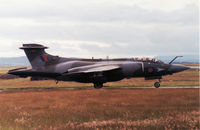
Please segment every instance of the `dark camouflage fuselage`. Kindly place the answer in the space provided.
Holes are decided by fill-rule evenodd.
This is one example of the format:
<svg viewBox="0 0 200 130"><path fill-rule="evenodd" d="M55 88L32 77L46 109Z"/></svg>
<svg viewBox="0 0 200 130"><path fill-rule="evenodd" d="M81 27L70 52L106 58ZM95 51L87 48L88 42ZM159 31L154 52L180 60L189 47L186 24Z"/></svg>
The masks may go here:
<svg viewBox="0 0 200 130"><path fill-rule="evenodd" d="M172 73L183 71L189 68L184 66L178 65L173 65L164 63L155 59L149 60L151 59L126 58L128 59L91 59L69 58L64 58L56 56L49 55L44 51L47 47L37 44L25 44L19 49L24 49L28 59L30 62L32 67L31 69L21 68L9 71L10 75L11 74L17 75L21 77L26 77L30 76L39 78L38 77L58 80L65 81L74 81L86 83L104 83L113 81L117 81L121 80L125 78L139 77L143 77L148 80L149 79L161 79L163 75L174 74Z"/></svg>

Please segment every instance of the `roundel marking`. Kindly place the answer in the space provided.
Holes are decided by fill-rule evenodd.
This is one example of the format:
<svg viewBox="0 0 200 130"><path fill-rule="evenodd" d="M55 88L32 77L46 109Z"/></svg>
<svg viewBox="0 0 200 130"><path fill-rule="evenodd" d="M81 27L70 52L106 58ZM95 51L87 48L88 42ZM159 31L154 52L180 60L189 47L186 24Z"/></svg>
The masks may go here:
<svg viewBox="0 0 200 130"><path fill-rule="evenodd" d="M152 68L148 68L148 72L151 73L153 72L153 69Z"/></svg>

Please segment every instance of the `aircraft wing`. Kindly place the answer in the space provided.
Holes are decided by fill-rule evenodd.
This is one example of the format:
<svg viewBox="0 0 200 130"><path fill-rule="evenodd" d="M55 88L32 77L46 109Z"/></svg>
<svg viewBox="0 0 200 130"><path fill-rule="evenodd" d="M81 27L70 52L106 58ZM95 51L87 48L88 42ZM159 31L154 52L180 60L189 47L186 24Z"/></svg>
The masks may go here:
<svg viewBox="0 0 200 130"><path fill-rule="evenodd" d="M94 73L103 72L115 70L120 69L120 66L116 65L107 65L95 66L91 65L93 66L79 67L77 68L69 69L67 75L76 74L83 74Z"/></svg>
<svg viewBox="0 0 200 130"><path fill-rule="evenodd" d="M87 73L100 72L109 71L117 69L119 69L119 66L100 66L102 67L97 67L86 70L82 71L79 71L83 73Z"/></svg>

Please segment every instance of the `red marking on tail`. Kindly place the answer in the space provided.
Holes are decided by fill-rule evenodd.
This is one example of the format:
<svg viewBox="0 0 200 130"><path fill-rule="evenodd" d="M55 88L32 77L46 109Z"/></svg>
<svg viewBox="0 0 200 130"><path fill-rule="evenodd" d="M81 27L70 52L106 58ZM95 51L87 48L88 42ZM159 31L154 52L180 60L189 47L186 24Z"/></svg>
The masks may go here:
<svg viewBox="0 0 200 130"><path fill-rule="evenodd" d="M43 59L46 61L44 62L48 62L48 60L46 56L43 56Z"/></svg>

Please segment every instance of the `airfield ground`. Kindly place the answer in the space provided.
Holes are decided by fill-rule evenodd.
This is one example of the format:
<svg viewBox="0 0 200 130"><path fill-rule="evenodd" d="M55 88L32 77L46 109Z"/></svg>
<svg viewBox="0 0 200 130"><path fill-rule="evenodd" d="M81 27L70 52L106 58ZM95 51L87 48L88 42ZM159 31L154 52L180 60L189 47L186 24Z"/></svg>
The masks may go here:
<svg viewBox="0 0 200 130"><path fill-rule="evenodd" d="M5 91L0 94L0 129L16 129L20 130L27 129L98 129L96 128L105 129L131 129L135 128L140 129L182 129L180 130L196 129L200 129L199 120L200 113L199 110L199 89L153 89L106 89L96 90L92 89L88 90L56 90L40 91L36 90L22 91Z"/></svg>
<svg viewBox="0 0 200 130"><path fill-rule="evenodd" d="M160 89L151 88L155 81L145 81L141 78L136 79L126 79L119 82L105 84L105 89L96 90L92 88L92 84L82 84L71 82L60 82L57 86L54 81L38 81L30 82L29 79L14 79L10 80L6 79L0 79L0 89L4 91L0 91L0 130L10 130L15 129L19 130L32 129L95 129L99 128L102 129L179 129L200 129L199 92L199 88L172 88L174 89L166 88L165 89L159 88ZM163 78L162 86L176 86L180 87L189 86L199 86L199 69L191 69L184 72L178 73L171 76L167 76ZM5 74L11 67L0 68L0 73ZM149 87L149 89L141 89L142 86Z"/></svg>

